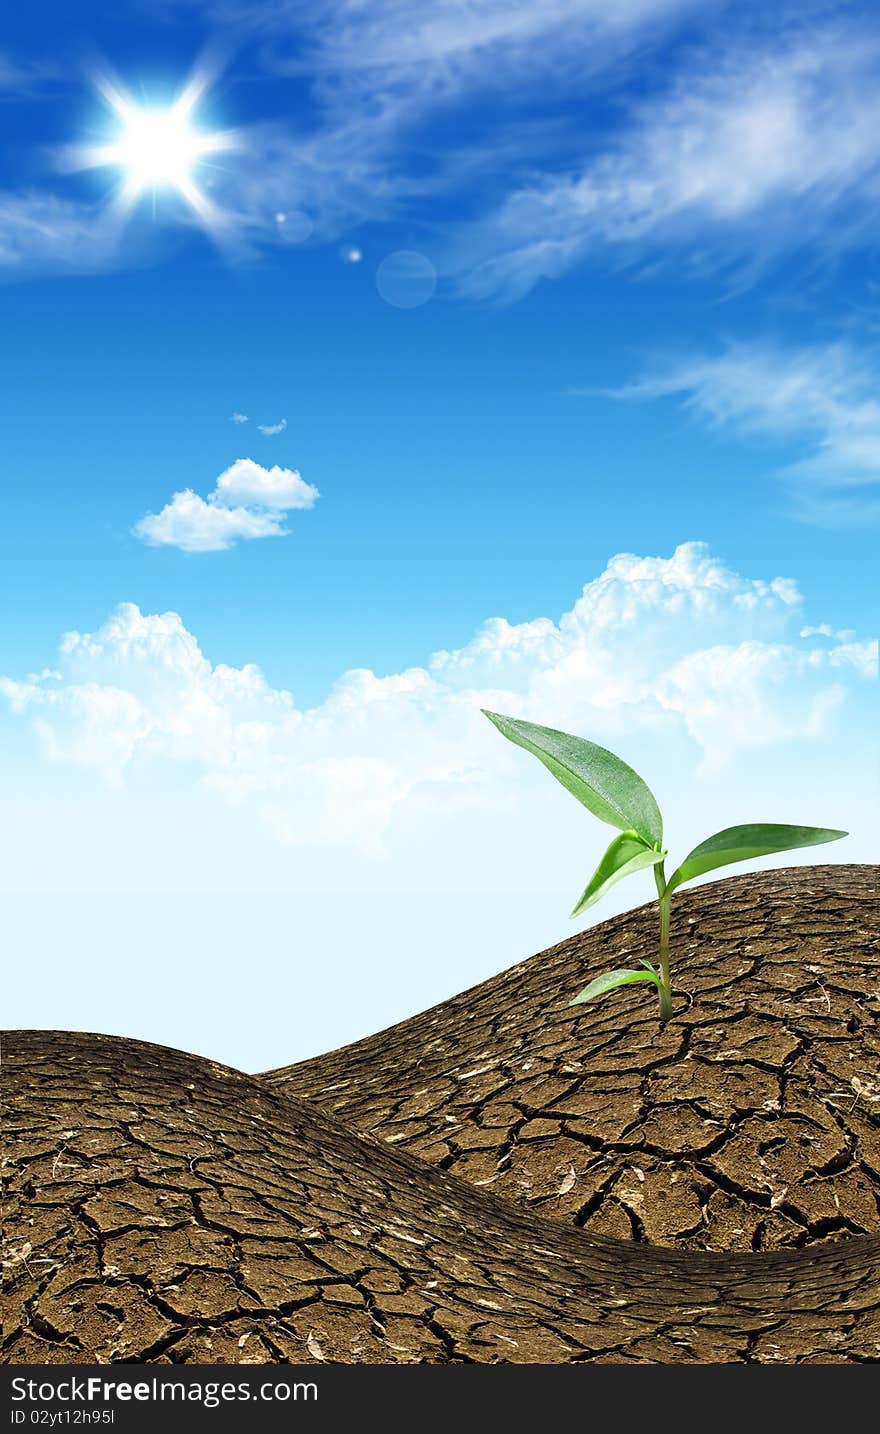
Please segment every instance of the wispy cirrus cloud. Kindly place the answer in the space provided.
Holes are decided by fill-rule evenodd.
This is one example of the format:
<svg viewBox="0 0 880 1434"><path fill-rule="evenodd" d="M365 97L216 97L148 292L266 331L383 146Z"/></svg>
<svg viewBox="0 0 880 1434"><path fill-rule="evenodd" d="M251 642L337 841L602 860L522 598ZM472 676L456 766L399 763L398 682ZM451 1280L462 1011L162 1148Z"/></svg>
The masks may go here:
<svg viewBox="0 0 880 1434"><path fill-rule="evenodd" d="M660 42L682 19L700 12L704 19L725 8L725 0L570 0L429 0L415 8L408 0L319 0L307 9L285 0L212 0L211 11L259 41L262 64L272 73L309 83L313 105L309 121L295 133L275 121L252 127L250 138L256 162L230 175L226 198L245 239L255 244L336 238L350 226L423 216L435 235L449 226L432 208L480 206L486 194L505 192L511 176L545 160L558 162L557 146L569 146L575 126L570 104L620 81L632 56ZM205 0L184 0L197 9L207 8Z"/></svg>
<svg viewBox="0 0 880 1434"><path fill-rule="evenodd" d="M304 480L298 471L275 466L268 470L249 458L237 460L218 477L214 490L205 499L189 488L176 492L159 513L145 515L134 527L133 534L152 546L171 546L188 553L224 551L239 541L286 535L284 517L288 511L310 509L319 497L318 489Z"/></svg>
<svg viewBox="0 0 880 1434"><path fill-rule="evenodd" d="M760 269L776 256L810 247L833 251L869 240L880 195L880 43L876 34L855 25L818 25L755 40L738 40L734 31L725 44L683 54L667 85L625 114L616 132L579 164L533 173L526 183L516 183L494 212L476 220L460 243L457 259L460 286L473 295L517 298L543 278L553 278L593 255L633 262L683 255L703 270L735 265L740 275Z"/></svg>
<svg viewBox="0 0 880 1434"><path fill-rule="evenodd" d="M767 12L696 0L546 0L429 0L415 8L406 0L319 0L310 8L283 0L212 0L211 14L236 30L277 84L290 77L300 105L295 128L282 111L239 127L241 148L212 178L211 200L222 220L215 235L229 257L246 258L289 244L336 242L352 228L400 221L430 234L430 258L444 280L466 296L510 299L589 260L613 265L673 260L713 273L735 266L740 280L792 251L822 255L871 242L880 185L880 43L868 10L811 3ZM101 215L73 204L40 234L31 220L48 195L0 199L0 263L9 272L118 263L118 248L101 231ZM166 229L186 224L186 215L167 214ZM175 0L200 9L206 0Z"/></svg>
<svg viewBox="0 0 880 1434"><path fill-rule="evenodd" d="M722 0L707 4L698 0L618 0L612 7L603 0L543 0L538 6L519 0L424 0L415 10L409 0L315 0L306 13L296 0L211 0L211 13L264 38L267 58L277 67L306 73L393 74L415 70L422 79L428 66L450 85L486 81L498 64L520 67L524 72L550 62L548 51L568 56L568 63L581 65L602 42L638 35L690 11L721 8ZM208 9L207 0L184 0L193 8Z"/></svg>
<svg viewBox="0 0 880 1434"><path fill-rule="evenodd" d="M46 191L35 189L19 193L0 192L0 274L12 275L21 272L48 271L59 273L83 273L96 272L123 262L117 246L118 229L109 216L90 205L58 196ZM133 251L125 256L125 262L132 264Z"/></svg>
<svg viewBox="0 0 880 1434"><path fill-rule="evenodd" d="M880 519L880 356L843 342L799 347L757 342L732 344L716 355L694 357L663 366L637 382L616 391L614 396L635 401L677 397L687 411L716 428L801 448L804 456L778 465L776 473L793 494L796 513L806 520L834 524Z"/></svg>
<svg viewBox="0 0 880 1434"><path fill-rule="evenodd" d="M283 417L280 421L270 424L258 424L257 428L260 433L265 436L276 436L286 431L287 427L287 419Z"/></svg>
<svg viewBox="0 0 880 1434"><path fill-rule="evenodd" d="M218 172L212 196L222 208L222 242L228 257L249 256L268 246L335 239L352 225L387 221L445 195L458 201L494 176L496 185L511 166L543 151L542 127L531 112L537 96L545 110L549 76L558 93L573 92L686 14L708 7L699 0L623 0L611 7L598 0L549 0L539 6L520 0L432 0L414 9L406 0L319 0L309 8L279 0L211 0L175 0L175 9L188 4L236 31L243 46L256 40L262 64L273 73L308 85L310 104L294 130L285 120L255 121L240 130L242 153ZM30 261L26 234L0 251L0 262L11 272L27 273L65 266L64 242L41 244ZM463 109L475 103L482 107L480 137L456 135ZM102 224L105 216L84 205L77 212L82 222ZM8 228L13 228L21 196L9 194ZM185 215L166 215L169 227L185 224ZM559 128L559 117L550 116L549 129ZM107 264L115 258L112 244L107 246Z"/></svg>
<svg viewBox="0 0 880 1434"><path fill-rule="evenodd" d="M432 229L434 266L466 296L512 299L590 259L613 264L686 258L696 272L735 269L739 282L793 251L822 255L871 242L880 184L880 40L863 13L808 5L770 17L731 13L730 7L647 0L612 6L581 0L528 5L518 0L431 0L414 15L407 0L321 0L304 19L300 7L273 0L258 6L229 0L226 13L262 37L265 66L311 82L314 122L296 135L275 122L253 129L256 163L230 175L226 198L244 239L256 245L335 238L350 225L422 217ZM462 138L460 119L478 113L479 125ZM679 23L692 21L692 36L683 41Z"/></svg>
<svg viewBox="0 0 880 1434"><path fill-rule="evenodd" d="M24 59L14 54L7 49L0 49L0 99L30 97L39 94L47 84L58 79L61 72L57 64L47 60Z"/></svg>

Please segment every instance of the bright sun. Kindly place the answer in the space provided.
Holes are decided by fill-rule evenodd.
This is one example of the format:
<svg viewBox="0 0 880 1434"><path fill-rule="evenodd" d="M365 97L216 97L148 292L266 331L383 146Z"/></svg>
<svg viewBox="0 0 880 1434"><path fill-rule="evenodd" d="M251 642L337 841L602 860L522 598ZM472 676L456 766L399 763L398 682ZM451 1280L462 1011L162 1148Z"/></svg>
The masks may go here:
<svg viewBox="0 0 880 1434"><path fill-rule="evenodd" d="M184 190L191 183L193 167L198 158L214 148L213 137L200 135L190 124L188 116L176 106L163 110L128 109L123 115L124 128L119 140L107 149L107 163L118 163L127 173L129 182L140 191L151 186L169 185Z"/></svg>
<svg viewBox="0 0 880 1434"><path fill-rule="evenodd" d="M148 190L170 189L181 195L206 224L215 224L220 216L196 181L196 170L206 156L238 147L234 131L209 132L199 128L195 119L195 107L205 87L204 78L194 77L170 106L161 108L140 106L116 86L105 80L99 81L99 87L119 122L119 129L111 141L105 144L79 147L75 152L78 168L115 167L122 171L123 179L117 203L127 210Z"/></svg>

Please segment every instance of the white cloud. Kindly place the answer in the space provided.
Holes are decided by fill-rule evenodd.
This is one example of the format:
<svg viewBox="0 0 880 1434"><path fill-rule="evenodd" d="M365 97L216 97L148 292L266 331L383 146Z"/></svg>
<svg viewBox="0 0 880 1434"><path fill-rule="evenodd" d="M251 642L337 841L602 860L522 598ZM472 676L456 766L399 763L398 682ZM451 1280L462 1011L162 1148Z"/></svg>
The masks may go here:
<svg viewBox="0 0 880 1434"><path fill-rule="evenodd" d="M704 769L713 770L729 762L733 751L766 746L798 738L817 738L825 733L830 719L844 700L846 686L834 679L834 662L822 654L800 651L787 645L744 642L736 646L724 645L689 654L673 666L658 685L657 696L663 708L678 715L689 733L705 751ZM863 649L844 658L859 676L866 676L867 650ZM818 656L821 681L818 685L809 681Z"/></svg>
<svg viewBox="0 0 880 1434"><path fill-rule="evenodd" d="M469 294L515 297L593 254L615 261L687 255L701 267L736 262L741 272L808 245L817 254L872 242L880 179L875 140L880 109L880 48L875 31L857 15L835 20L817 3L755 25L719 0L541 0L428 0L414 11L410 0L322 0L306 9L279 1L212 0L211 13L258 37L260 60L275 77L290 77L304 89L308 106L295 130L282 121L257 122L241 133L248 154L215 174L211 200L223 214L222 244L229 257L250 258L267 246L339 240L352 226L399 219L430 224L433 264ZM0 199L0 263L11 270L97 268L146 258L147 232L121 250L108 215L39 192ZM462 137L462 117L479 113L478 133Z"/></svg>
<svg viewBox="0 0 880 1434"><path fill-rule="evenodd" d="M245 507L230 508L204 499L190 489L174 493L171 501L157 514L148 514L138 522L133 530L138 537L153 546L174 546L185 552L203 552L227 550L239 539L252 539L283 535L285 530L277 513L253 512Z"/></svg>
<svg viewBox="0 0 880 1434"><path fill-rule="evenodd" d="M235 412L230 416L230 421L238 425L247 423L249 420L248 416L240 412Z"/></svg>
<svg viewBox="0 0 880 1434"><path fill-rule="evenodd" d="M458 256L462 285L471 293L518 297L542 278L557 276L589 254L613 248L625 257L690 252L699 265L726 263L760 265L774 255L814 243L823 249L867 240L872 230L880 186L876 137L880 120L877 36L852 27L798 27L792 39L781 24L781 36L743 44L733 36L688 55L673 75L667 94L644 101L602 151L586 157L580 166L557 167L515 187L490 218L476 222Z"/></svg>
<svg viewBox="0 0 880 1434"><path fill-rule="evenodd" d="M153 546L174 546L185 552L225 551L237 541L286 535L282 514L290 510L311 508L320 496L317 488L307 483L297 471L275 466L268 470L251 459L240 458L219 476L215 488L206 500L190 489L176 492L169 503L157 514L148 514L135 525L133 533Z"/></svg>
<svg viewBox="0 0 880 1434"><path fill-rule="evenodd" d="M177 614L148 615L124 603L96 634L68 634L54 670L24 680L0 679L0 688L17 714L32 717L51 757L98 771L119 784L127 773L171 764L200 775L202 786L253 811L284 840L312 847L336 843L378 855L395 826L432 821L442 810L494 811L541 778L492 732L479 711L481 705L589 735L656 769L682 764L682 742L703 771L714 771L743 753L830 740L841 713L851 713L860 684L874 675L876 660L872 644L802 639L803 605L796 585L789 578L748 579L727 569L701 544L688 542L667 559L618 554L558 621L540 617L517 625L491 618L462 649L436 652L426 664L384 677L362 668L344 672L320 705L300 709L289 692L271 686L258 668L211 665Z"/></svg>
<svg viewBox="0 0 880 1434"><path fill-rule="evenodd" d="M775 346L764 342L733 344L717 356L693 358L671 366L617 392L620 398L652 399L667 396L681 397L686 408L708 423L775 442L796 443L805 450L804 457L780 468L780 474L799 494L801 515L831 521L865 519L878 504L865 503L865 492L880 482L880 362L844 343L798 347Z"/></svg>
<svg viewBox="0 0 880 1434"><path fill-rule="evenodd" d="M316 0L307 13L283 0L212 0L211 10L282 39L294 34L304 55L290 58L280 46L270 57L278 67L341 74L348 72L417 72L441 70L450 78L465 68L483 77L495 67L516 65L526 71L542 61L537 41L556 52L575 49L584 57L608 36L625 35L697 8L698 0L619 0L611 7L602 0L542 0L540 6L517 0L423 0L416 11L408 0ZM205 6L205 0L190 0L194 6Z"/></svg>
<svg viewBox="0 0 880 1434"><path fill-rule="evenodd" d="M116 251L117 227L92 207L37 190L18 193L0 191L0 269L50 270L54 272L86 273L100 270L120 261ZM129 263L137 252L135 246L125 259Z"/></svg>
<svg viewBox="0 0 880 1434"><path fill-rule="evenodd" d="M252 459L238 459L218 477L212 501L225 503L238 501L247 504L275 510L308 509L312 508L320 495L317 488L304 480L298 471L276 466L266 469Z"/></svg>
<svg viewBox="0 0 880 1434"><path fill-rule="evenodd" d="M274 436L284 432L287 428L287 422L286 418L282 418L278 423L266 425L257 425L258 431L265 436Z"/></svg>
<svg viewBox="0 0 880 1434"><path fill-rule="evenodd" d="M245 256L267 244L299 243L311 236L335 239L352 223L393 218L400 206L454 187L483 164L506 166L510 119L505 111L479 158L480 145L453 143L446 160L433 151L429 179L419 143L411 141L427 118L467 104L479 91L512 85L538 93L551 73L557 86L581 87L583 78L645 40L658 24L697 8L698 0L620 0L612 7L599 0L548 0L537 6L514 0L431 0L414 11L408 0L324 0L305 8L280 1L188 0L193 6L259 37L261 58L269 70L307 84L311 107L295 130L280 122L255 123L240 133L247 157L218 171L211 194L223 216L223 227L214 236L230 257ZM111 210L76 204L44 191L0 195L0 264L12 272L54 271L80 272L140 261L147 251L162 252L144 231L134 243L130 226L124 247ZM190 222L184 215L165 216L168 225ZM533 123L519 127L523 137L534 132ZM10 60L8 76L19 72Z"/></svg>
<svg viewBox="0 0 880 1434"><path fill-rule="evenodd" d="M816 625L807 625L801 628L799 634L800 638L808 638L812 636L820 636L844 642L848 641L855 637L855 632L851 629L834 630L829 623L821 623Z"/></svg>
<svg viewBox="0 0 880 1434"><path fill-rule="evenodd" d="M508 177L545 158L557 169L555 148L572 123L563 103L582 102L592 83L658 42L680 19L700 10L706 20L724 0L566 0L466 0L428 0L414 9L409 0L319 0L306 11L274 0L212 0L210 12L259 35L266 69L311 85L314 123L291 130L273 122L251 128L252 163L229 174L224 199L244 241L257 245L339 238L350 225L386 221L425 202L435 204L449 194L467 209L510 183ZM479 105L480 129L462 141L460 120ZM546 122L532 111L546 111L550 93L562 112ZM523 117L510 108L512 95L525 109ZM438 127L426 144L426 126ZM189 0L201 9L206 0Z"/></svg>

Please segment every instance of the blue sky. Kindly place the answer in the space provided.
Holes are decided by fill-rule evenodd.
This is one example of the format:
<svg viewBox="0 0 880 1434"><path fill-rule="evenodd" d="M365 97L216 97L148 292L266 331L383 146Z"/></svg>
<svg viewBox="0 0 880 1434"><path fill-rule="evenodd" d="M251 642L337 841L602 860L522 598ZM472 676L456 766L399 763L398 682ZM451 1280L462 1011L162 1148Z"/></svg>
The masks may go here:
<svg viewBox="0 0 880 1434"><path fill-rule="evenodd" d="M354 1037L455 991L568 932L564 911L602 845L603 831L507 752L476 712L481 702L596 736L654 775L685 842L738 818L827 822L853 831L828 859L872 860L871 813L876 802L873 691L880 420L875 219L880 181L880 31L874 6L823 4L773 7L629 0L610 8L593 0L264 3L66 6L38 2L5 19L0 46L0 296L3 306L4 525L0 526L0 727L7 934L29 958L9 999L11 1023L116 1029L249 1065L272 1064ZM192 126L225 146L193 163L190 199L162 183L124 205L125 163L85 167L89 149L125 142L125 121L107 98L108 80L137 108L159 111L193 84ZM221 973L221 991L203 1001L207 969ZM619 906L649 896L634 880Z"/></svg>

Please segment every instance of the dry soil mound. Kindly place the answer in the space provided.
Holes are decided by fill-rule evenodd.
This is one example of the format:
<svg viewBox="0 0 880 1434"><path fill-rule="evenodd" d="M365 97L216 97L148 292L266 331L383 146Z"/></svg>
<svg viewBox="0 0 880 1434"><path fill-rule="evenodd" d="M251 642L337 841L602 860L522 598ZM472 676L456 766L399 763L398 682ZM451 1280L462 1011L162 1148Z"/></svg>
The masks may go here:
<svg viewBox="0 0 880 1434"><path fill-rule="evenodd" d="M650 905L592 928L421 1015L341 1050L264 1075L266 1085L319 1103L329 1114L486 1189L597 1233L672 1246L736 1251L802 1246L880 1229L880 1069L877 868L835 865L750 874L706 885L677 897L672 918L678 1017L661 1029L645 986L618 991L587 1007L567 1009L567 1001L592 975L655 953L655 910Z"/></svg>
<svg viewBox="0 0 880 1434"><path fill-rule="evenodd" d="M241 1074L174 1051L110 1037L29 1031L6 1038L3 1083L7 1174L3 1360L8 1363L171 1362L609 1362L875 1362L880 1356L880 1239L865 1236L822 1248L751 1255L711 1255L605 1240L542 1217L341 1127L329 1116Z"/></svg>

